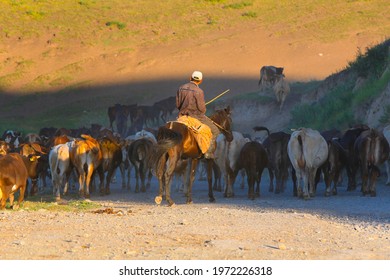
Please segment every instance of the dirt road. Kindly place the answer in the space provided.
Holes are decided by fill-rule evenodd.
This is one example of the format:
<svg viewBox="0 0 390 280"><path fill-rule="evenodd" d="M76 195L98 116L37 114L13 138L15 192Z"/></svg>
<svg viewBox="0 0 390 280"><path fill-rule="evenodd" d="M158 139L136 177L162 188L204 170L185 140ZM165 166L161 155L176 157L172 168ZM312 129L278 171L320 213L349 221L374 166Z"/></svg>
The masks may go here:
<svg viewBox="0 0 390 280"><path fill-rule="evenodd" d="M101 211L112 208L113 214L100 214L89 211L79 213L42 210L37 211L21 210L17 211L7 210L0 213L0 232L2 239L0 246L0 259L5 260L9 259L24 260L30 259L107 260L127 259L132 260L254 260L258 259L273 260L298 260L345 259L349 260L390 259L390 187L384 185L384 177L380 178L376 198L362 197L359 191L347 192L345 187L340 187L338 196L323 197L324 188L320 185L316 197L308 201L304 201L292 196L291 183L287 192L278 195L268 192L268 175L265 171L261 187L261 197L253 201L247 199L247 189L240 189L236 182L235 197L230 199L224 198L222 193L215 193L217 203L208 203L206 182L197 180L194 190L194 204L186 205L183 193L173 191L173 198L176 203L175 207L157 206L153 203L157 190L157 182L153 179L151 188L145 193L134 193L134 183L130 192L121 190L119 184L114 184L111 195L103 197L92 195L91 200L101 204Z"/></svg>

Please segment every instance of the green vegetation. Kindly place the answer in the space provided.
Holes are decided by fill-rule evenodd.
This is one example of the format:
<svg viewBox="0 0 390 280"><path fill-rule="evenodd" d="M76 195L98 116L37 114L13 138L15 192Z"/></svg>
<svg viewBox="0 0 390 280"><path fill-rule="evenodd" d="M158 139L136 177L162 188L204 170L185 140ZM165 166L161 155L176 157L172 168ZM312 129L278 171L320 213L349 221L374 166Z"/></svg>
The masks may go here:
<svg viewBox="0 0 390 280"><path fill-rule="evenodd" d="M292 118L291 127L311 127L320 130L330 129L336 127L347 127L351 124L365 122L353 113L360 107L370 102L382 92L390 82L390 71L386 71L386 67L389 68L390 62L390 54L389 49L390 43L390 39L378 45L367 49L365 53L359 52L355 61L350 62L346 70L355 78L346 81L341 85L332 89L325 97L315 104L306 104L296 107L292 112ZM364 85L360 88L354 91L354 88L357 77L366 78ZM387 123L389 120L390 109L389 108L382 118L382 122Z"/></svg>
<svg viewBox="0 0 390 280"><path fill-rule="evenodd" d="M48 0L34 0L12 1L0 0L0 44L4 45L37 40L47 42L48 49L40 54L41 59L48 62L68 51L74 46L93 47L100 49L108 49L122 55L128 55L145 47L173 43L190 37L195 39L217 30L222 30L242 24L265 28L275 37L287 35L292 37L304 35L309 41L326 43L345 38L355 32L380 34L384 37L389 35L388 0L358 1L321 0L316 1L302 0L293 1L253 0L181 0L159 1L150 0L136 1L111 0L107 1L89 0L68 1ZM0 54L7 58L0 63L0 96L2 100L0 130L17 127L24 132L31 132L43 126L57 126L76 127L90 124L91 120L107 124L106 109L113 102L107 97L83 91L94 86L91 81L81 81L77 79L85 70L85 66L94 62L81 59L81 61L73 60L61 68L34 75L38 63L25 57L8 57L4 50L0 48ZM387 46L381 45L376 48L370 48L365 51L359 50L355 61L349 63L348 70L353 69L358 75L367 79L366 86L352 94L353 84L349 84L332 92L333 97L324 99L320 104L304 105L295 109L293 113L293 122L302 125L300 119L307 121L307 114L313 115L313 122L322 127L338 124L344 124L354 120L353 110L380 91L388 81L388 75L381 76L388 62L388 56L383 56ZM318 86L318 82L292 84L293 91L303 95L310 92ZM145 93L130 100L127 96L116 96L116 102L130 103L134 100L149 101L152 93ZM24 85L18 98L6 94L15 82ZM42 98L52 100L56 107L52 108L36 108ZM248 93L245 98L265 103L270 101L253 93ZM13 105L24 109L25 114L16 118L13 114ZM65 95L69 96L63 104L58 105L55 101ZM340 110L342 102L345 100L344 109ZM326 117L326 122L322 121Z"/></svg>
<svg viewBox="0 0 390 280"><path fill-rule="evenodd" d="M124 29L126 26L126 24L116 21L108 21L110 22L106 22L106 26L115 26L119 29Z"/></svg>
<svg viewBox="0 0 390 280"><path fill-rule="evenodd" d="M56 201L54 196L50 194L42 195L37 196L29 197L23 201L19 210L29 211L48 210L53 211L76 212L88 211L98 209L101 205L95 202L86 200L80 200L75 194L66 198L70 200L62 200L58 202ZM8 201L5 208L11 208ZM18 197L19 193L16 193L15 200L16 202Z"/></svg>

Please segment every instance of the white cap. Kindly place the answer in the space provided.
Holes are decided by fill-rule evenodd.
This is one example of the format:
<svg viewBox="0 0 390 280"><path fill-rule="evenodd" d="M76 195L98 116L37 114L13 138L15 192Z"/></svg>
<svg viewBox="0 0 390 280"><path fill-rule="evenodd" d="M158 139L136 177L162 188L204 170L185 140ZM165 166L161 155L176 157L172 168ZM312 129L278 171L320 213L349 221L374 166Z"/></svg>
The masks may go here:
<svg viewBox="0 0 390 280"><path fill-rule="evenodd" d="M193 80L200 81L201 81L203 77L202 72L198 71L194 71L192 74L192 76L191 76Z"/></svg>

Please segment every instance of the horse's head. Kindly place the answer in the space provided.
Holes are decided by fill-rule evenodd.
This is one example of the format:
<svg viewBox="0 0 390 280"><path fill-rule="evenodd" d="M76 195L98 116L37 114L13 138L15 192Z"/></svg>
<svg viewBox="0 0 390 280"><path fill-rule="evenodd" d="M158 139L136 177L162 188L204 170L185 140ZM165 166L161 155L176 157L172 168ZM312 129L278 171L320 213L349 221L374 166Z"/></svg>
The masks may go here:
<svg viewBox="0 0 390 280"><path fill-rule="evenodd" d="M228 107L223 109L217 110L216 111L210 118L217 124L217 126L221 132L226 138L227 141L230 142L233 140L233 136L231 128L232 127L231 110L229 105Z"/></svg>

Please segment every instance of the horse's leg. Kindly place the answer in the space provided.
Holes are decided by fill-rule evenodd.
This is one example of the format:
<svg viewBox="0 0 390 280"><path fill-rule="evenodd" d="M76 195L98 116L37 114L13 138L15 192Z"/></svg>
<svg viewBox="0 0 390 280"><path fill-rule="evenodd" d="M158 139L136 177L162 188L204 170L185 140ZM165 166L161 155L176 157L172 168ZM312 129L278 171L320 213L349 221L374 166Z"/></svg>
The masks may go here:
<svg viewBox="0 0 390 280"><path fill-rule="evenodd" d="M173 175L178 161L178 155L172 153L168 153L170 154L169 159L169 164L164 175L165 179L165 190L166 200L168 204L168 206L172 206L175 204L173 200L171 199L170 192Z"/></svg>
<svg viewBox="0 0 390 280"><path fill-rule="evenodd" d="M209 198L209 202L215 202L215 199L213 193L212 183L213 159L206 159L207 165L207 171L208 187L209 193L208 191Z"/></svg>
<svg viewBox="0 0 390 280"><path fill-rule="evenodd" d="M193 203L192 202L192 188L195 177L196 169L198 164L198 160L197 159L193 159L191 160L190 161L190 167L189 182L188 187L187 200L187 204Z"/></svg>
<svg viewBox="0 0 390 280"><path fill-rule="evenodd" d="M164 177L165 165L166 161L165 159L165 155L163 155L158 162L157 168L156 171L156 176L158 180L159 184L159 192L157 196L155 198L155 203L159 205L161 204L164 190L164 183L165 181Z"/></svg>

